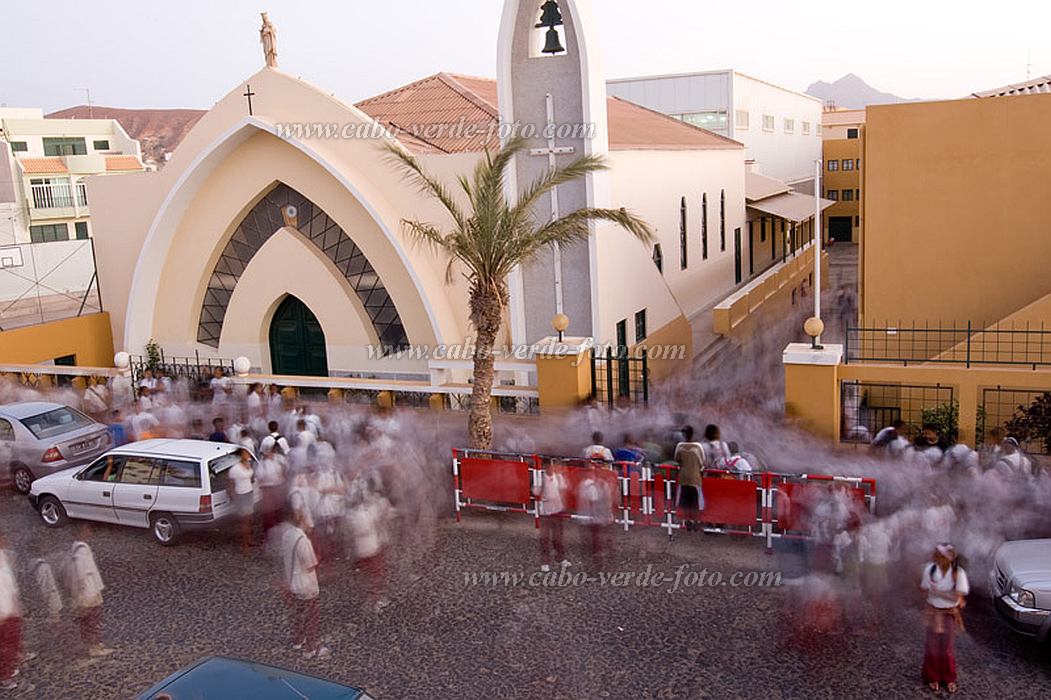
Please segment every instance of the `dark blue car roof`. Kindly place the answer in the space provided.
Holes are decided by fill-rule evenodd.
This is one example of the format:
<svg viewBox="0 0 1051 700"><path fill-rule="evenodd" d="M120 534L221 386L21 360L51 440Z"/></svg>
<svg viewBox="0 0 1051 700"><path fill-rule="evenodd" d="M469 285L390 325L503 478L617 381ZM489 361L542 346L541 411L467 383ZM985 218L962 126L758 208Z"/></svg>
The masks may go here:
<svg viewBox="0 0 1051 700"><path fill-rule="evenodd" d="M357 700L365 694L361 689L263 664L224 657L209 657L173 674L140 696L138 700L154 700L166 693L174 700L227 700L237 698L250 698L254 700L301 700L305 697L311 700Z"/></svg>

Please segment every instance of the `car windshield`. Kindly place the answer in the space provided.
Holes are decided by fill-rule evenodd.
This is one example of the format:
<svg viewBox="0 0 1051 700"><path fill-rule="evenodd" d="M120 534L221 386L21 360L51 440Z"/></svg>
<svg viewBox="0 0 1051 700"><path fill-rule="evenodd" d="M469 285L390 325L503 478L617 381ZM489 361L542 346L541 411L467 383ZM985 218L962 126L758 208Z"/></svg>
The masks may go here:
<svg viewBox="0 0 1051 700"><path fill-rule="evenodd" d="M45 439L64 434L92 424L91 419L70 407L61 407L20 420L24 426L38 439Z"/></svg>

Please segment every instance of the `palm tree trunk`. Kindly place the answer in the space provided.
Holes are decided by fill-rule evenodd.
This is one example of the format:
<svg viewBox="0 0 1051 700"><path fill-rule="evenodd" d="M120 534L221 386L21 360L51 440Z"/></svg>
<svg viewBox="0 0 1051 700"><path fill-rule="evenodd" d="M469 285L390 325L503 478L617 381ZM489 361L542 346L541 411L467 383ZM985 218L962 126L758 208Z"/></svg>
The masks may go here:
<svg viewBox="0 0 1051 700"><path fill-rule="evenodd" d="M469 439L469 448L477 450L492 450L493 430L491 408L491 400L495 374L494 369L494 358L492 352L500 325L503 307L497 294L481 292L474 292L471 299L472 320L477 332L475 353L473 361L473 382L468 425Z"/></svg>

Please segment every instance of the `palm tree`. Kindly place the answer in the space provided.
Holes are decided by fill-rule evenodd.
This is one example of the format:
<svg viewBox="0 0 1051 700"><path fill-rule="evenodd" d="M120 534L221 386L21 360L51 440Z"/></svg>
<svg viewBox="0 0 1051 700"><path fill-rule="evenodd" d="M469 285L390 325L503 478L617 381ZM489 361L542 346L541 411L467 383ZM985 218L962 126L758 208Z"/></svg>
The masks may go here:
<svg viewBox="0 0 1051 700"><path fill-rule="evenodd" d="M545 223L535 220L535 206L557 187L608 167L603 157L584 156L561 168L553 168L539 177L513 203L507 200L505 188L506 171L516 155L528 146L526 139L518 138L508 142L494 155L488 151L476 167L472 177L460 176L458 182L470 208L464 208L440 180L427 173L412 154L392 143L386 146L391 159L421 191L437 200L451 217L452 227L445 231L433 224L414 220L403 220L407 232L419 242L428 243L448 257L446 279L452 281L456 263L460 264L469 288L469 319L476 332L476 350L473 359L473 381L468 427L470 448L482 450L492 449L491 393L494 380L494 362L492 351L509 298L507 278L515 267L528 264L551 245L568 246L588 239L590 222L602 220L617 224L644 242L650 243L655 235L646 223L624 209L584 208Z"/></svg>

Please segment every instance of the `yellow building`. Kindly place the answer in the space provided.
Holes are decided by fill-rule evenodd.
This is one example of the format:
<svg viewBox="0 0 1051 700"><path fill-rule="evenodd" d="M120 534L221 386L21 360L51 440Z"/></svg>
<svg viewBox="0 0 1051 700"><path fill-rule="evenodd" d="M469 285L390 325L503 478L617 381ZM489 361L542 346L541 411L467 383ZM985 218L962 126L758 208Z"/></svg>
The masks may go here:
<svg viewBox="0 0 1051 700"><path fill-rule="evenodd" d="M835 202L825 214L824 227L828 238L835 241L859 243L861 236L862 214L861 210L865 109L857 110L840 110L825 112L822 117L823 160L824 164L823 183L824 197Z"/></svg>
<svg viewBox="0 0 1051 700"><path fill-rule="evenodd" d="M993 435L1013 434L1034 454L1049 450L1044 437L1026 432L1018 417L1051 390L1051 241L1047 223L1051 218L1051 93L869 107L858 126L862 198L859 274L861 327L849 330L845 344L814 353L795 344L786 351L786 410L818 433L846 441L867 441L876 431L900 418L915 429L928 422L939 426L945 439L976 444ZM826 159L843 161L842 139L825 141ZM844 188L841 167L835 179L826 171L826 190Z"/></svg>

